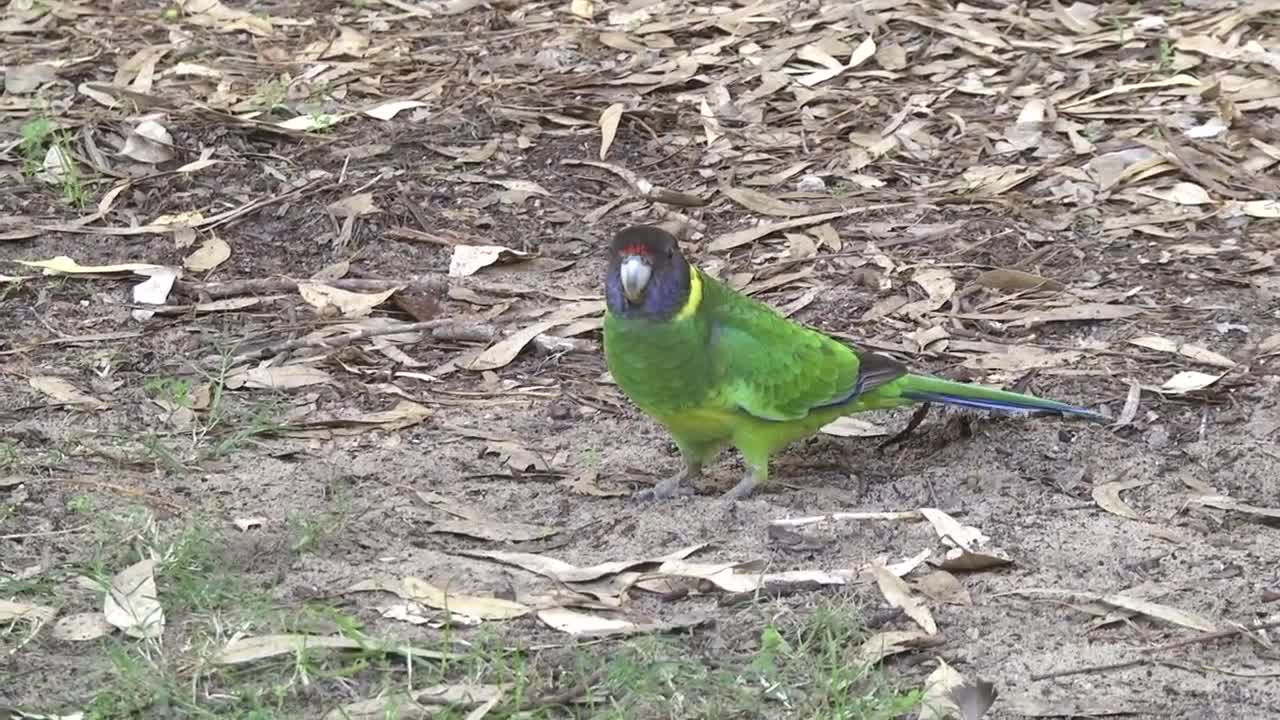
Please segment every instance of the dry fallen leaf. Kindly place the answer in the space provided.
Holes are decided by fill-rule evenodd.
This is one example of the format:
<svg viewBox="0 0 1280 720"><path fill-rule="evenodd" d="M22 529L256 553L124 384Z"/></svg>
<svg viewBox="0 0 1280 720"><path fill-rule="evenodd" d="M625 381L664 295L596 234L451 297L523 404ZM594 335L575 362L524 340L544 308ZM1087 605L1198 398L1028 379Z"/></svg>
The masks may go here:
<svg viewBox="0 0 1280 720"><path fill-rule="evenodd" d="M152 559L145 559L117 573L112 579L105 595L103 613L107 622L134 638L158 638L163 634L165 623L165 613L159 602L154 572L156 561Z"/></svg>
<svg viewBox="0 0 1280 720"><path fill-rule="evenodd" d="M224 4L219 0L176 0L176 5L181 8L188 22L212 27L221 32L233 32L242 31L266 37L272 33L272 18L264 13L255 13L241 9L234 9Z"/></svg>
<svg viewBox="0 0 1280 720"><path fill-rule="evenodd" d="M1138 613L1176 625L1205 632L1214 632L1219 629L1216 623L1204 617L1182 610L1165 605L1121 594L1120 593L1101 595L1098 600L1109 605Z"/></svg>
<svg viewBox="0 0 1280 720"><path fill-rule="evenodd" d="M57 621L50 630L52 636L58 640L76 642L95 640L114 632L116 627L105 618L101 612L87 612L64 616Z"/></svg>
<svg viewBox="0 0 1280 720"><path fill-rule="evenodd" d="M1058 367L1071 364L1085 355L1081 351L1054 351L1034 346L1012 345L1005 346L1001 352L993 352L968 358L963 363L963 367L991 371L995 370L1021 373L1032 369Z"/></svg>
<svg viewBox="0 0 1280 720"><path fill-rule="evenodd" d="M1117 516L1133 520L1139 520L1143 519L1120 496L1121 492L1150 484L1148 480L1130 480L1104 483L1093 487L1091 491L1092 497L1099 507Z"/></svg>
<svg viewBox="0 0 1280 720"><path fill-rule="evenodd" d="M737 188L721 183L719 190L733 201L753 212L780 217L793 217L809 215L813 213L813 208L808 206L779 200L765 193L749 188Z"/></svg>
<svg viewBox="0 0 1280 720"><path fill-rule="evenodd" d="M35 63L7 67L4 79L4 93L11 96L32 93L46 83L54 82L57 78L56 67L46 63Z"/></svg>
<svg viewBox="0 0 1280 720"><path fill-rule="evenodd" d="M34 389L61 403L86 406L99 409L107 407L106 403L79 390L67 380L55 376L33 375L28 380L28 384Z"/></svg>
<svg viewBox="0 0 1280 720"><path fill-rule="evenodd" d="M705 547L705 543L682 548L662 556L629 560L611 561L587 567L579 567L551 557L529 553L497 551L463 551L458 553L465 556L484 558L516 566L561 582L579 583L591 581L648 565L658 565L669 560L685 558Z"/></svg>
<svg viewBox="0 0 1280 720"><path fill-rule="evenodd" d="M923 593L934 601L963 606L972 605L972 599L969 593L957 577L946 570L935 570L916 582L916 587Z"/></svg>
<svg viewBox="0 0 1280 720"><path fill-rule="evenodd" d="M1280 509L1274 509L1256 506L1236 500L1227 496L1217 495L1202 495L1191 499L1192 504L1224 510L1240 512L1260 517L1280 520Z"/></svg>
<svg viewBox="0 0 1280 720"><path fill-rule="evenodd" d="M499 263L504 263L526 259L530 257L529 253L495 245L476 246L472 245L455 245L453 249L448 272L450 277L467 277L485 267Z"/></svg>
<svg viewBox="0 0 1280 720"><path fill-rule="evenodd" d="M339 37L332 40L326 40L318 41L302 51L301 56L309 58L327 59L343 57L359 58L363 57L365 50L370 46L370 38L356 29L339 25Z"/></svg>
<svg viewBox="0 0 1280 720"><path fill-rule="evenodd" d="M501 462L517 472L539 471L544 472L549 470L550 466L540 453L529 449L517 442L501 440L490 440L485 446L483 454L497 454Z"/></svg>
<svg viewBox="0 0 1280 720"><path fill-rule="evenodd" d="M129 272L152 271L163 269L162 265L139 263L127 263L99 266L82 266L70 257L64 256L58 256L48 260L36 261L27 261L17 260L16 262L23 265L42 268L46 275L63 273L68 274L112 274Z"/></svg>
<svg viewBox="0 0 1280 720"><path fill-rule="evenodd" d="M890 434L887 429L868 421L848 416L844 416L822 427L820 432L837 437L876 437Z"/></svg>
<svg viewBox="0 0 1280 720"><path fill-rule="evenodd" d="M403 579L404 597L434 608L480 620L502 620L520 617L528 613L531 609L522 604L502 599L449 592L418 578L408 577Z"/></svg>
<svg viewBox="0 0 1280 720"><path fill-rule="evenodd" d="M240 531L245 532L255 528L261 527L266 524L267 518L259 516L254 517L240 518L233 519L233 523Z"/></svg>
<svg viewBox="0 0 1280 720"><path fill-rule="evenodd" d="M522 349L536 337L554 328L587 315L596 315L604 310L604 302L592 300L566 304L551 315L549 319L537 322L518 331L486 349L465 366L469 370L475 371L494 370L505 366L514 360Z"/></svg>
<svg viewBox="0 0 1280 720"><path fill-rule="evenodd" d="M78 172L76 164L71 154L60 144L55 143L50 145L44 156L40 171L36 174L36 178L47 184L57 185L67 182L68 178L75 177Z"/></svg>
<svg viewBox="0 0 1280 720"><path fill-rule="evenodd" d="M347 114L333 115L326 113L317 112L294 117L274 124L275 126L286 130L292 130L306 132L312 132L328 130L349 117Z"/></svg>
<svg viewBox="0 0 1280 720"><path fill-rule="evenodd" d="M957 285L955 280L950 271L944 268L928 268L915 272L912 276L912 282L924 289L927 295L927 299L911 302L899 308L896 313L912 317L919 316L939 309L950 300L956 289Z"/></svg>
<svg viewBox="0 0 1280 720"><path fill-rule="evenodd" d="M20 620L25 620L41 625L51 621L57 615L57 608L35 604L0 599L0 622L7 623Z"/></svg>
<svg viewBox="0 0 1280 720"><path fill-rule="evenodd" d="M167 162L174 158L173 145L173 139L168 130L153 119L148 119L143 121L129 131L124 147L120 150L122 154L140 162L151 164L157 164Z"/></svg>
<svg viewBox="0 0 1280 720"><path fill-rule="evenodd" d="M909 586L881 563L876 563L872 568L880 590L882 594L891 606L902 609L904 613L914 621L924 630L931 635L937 634L937 627L931 613L927 607L911 594Z"/></svg>
<svg viewBox="0 0 1280 720"><path fill-rule="evenodd" d="M1028 326L1051 322L1060 322L1122 319L1143 313L1143 309L1135 307L1098 303L1087 303L1079 305L1057 308L1045 311L1033 311L1012 319L1015 326Z"/></svg>
<svg viewBox="0 0 1280 720"><path fill-rule="evenodd" d="M586 635L615 634L636 632L639 628L635 623L624 619L601 616L563 608L540 609L537 613L539 619L552 628L575 636Z"/></svg>
<svg viewBox="0 0 1280 720"><path fill-rule="evenodd" d="M920 630L907 630L903 631L887 631L877 633L868 638L859 646L858 653L859 660L868 665L876 664L886 657L908 651L928 644L938 636Z"/></svg>
<svg viewBox="0 0 1280 720"><path fill-rule="evenodd" d="M1171 394L1185 394L1205 389L1212 385L1225 376L1226 373L1212 374L1195 371L1183 371L1176 374L1160 386L1159 390L1164 393Z"/></svg>
<svg viewBox="0 0 1280 720"><path fill-rule="evenodd" d="M948 720L954 718L965 720L959 716L960 710L953 697L953 692L967 682L966 678L940 658L937 659L938 667L926 678L920 703L920 711L916 720Z"/></svg>
<svg viewBox="0 0 1280 720"><path fill-rule="evenodd" d="M133 302L141 304L161 305L166 303L173 286L178 276L177 270L173 268L163 267L155 270L141 270L136 272L149 277L145 281L132 287ZM154 316L154 311L140 308L131 311L131 316L140 321L144 321Z"/></svg>
<svg viewBox="0 0 1280 720"><path fill-rule="evenodd" d="M709 618L679 618L669 622L647 621L639 622L621 618L590 614L564 608L551 608L537 611L538 618L550 627L577 637L613 637L691 628L704 623Z"/></svg>
<svg viewBox="0 0 1280 720"><path fill-rule="evenodd" d="M294 364L274 367L244 368L230 372L225 379L225 384L229 389L252 388L279 390L293 389L318 384L325 384L333 382L333 378L325 371L304 364Z"/></svg>
<svg viewBox="0 0 1280 720"><path fill-rule="evenodd" d="M1280 354L1280 332L1269 336L1259 343L1257 350L1257 357L1261 358L1270 356Z"/></svg>
<svg viewBox="0 0 1280 720"><path fill-rule="evenodd" d="M707 247L708 252L720 252L748 244L776 232L782 232L787 230L815 225L846 215L848 211L837 211L805 216L788 220L760 224L754 227L727 234L712 241Z"/></svg>
<svg viewBox="0 0 1280 720"><path fill-rule="evenodd" d="M599 120L601 131L601 144L598 158L602 161L606 159L608 152L614 141L624 109L623 103L612 103L601 114Z"/></svg>
<svg viewBox="0 0 1280 720"><path fill-rule="evenodd" d="M986 542L990 539L976 527L962 525L947 513L933 508L920 508L918 512L930 522L938 536L946 542L961 547L976 547Z"/></svg>
<svg viewBox="0 0 1280 720"><path fill-rule="evenodd" d="M378 430L390 432L417 425L433 414L428 407L402 398L391 409L368 412L357 411L341 417L319 420L307 420L286 425L279 430L282 435L290 437L327 439L340 436L352 436Z"/></svg>
<svg viewBox="0 0 1280 720"><path fill-rule="evenodd" d="M1116 608L1176 625L1205 632L1214 632L1217 624L1206 618L1172 607L1121 593L1106 594L1051 588L1028 588L1008 591L1013 594L1050 597L1056 601L1070 603L1077 609L1097 615L1104 615Z"/></svg>
<svg viewBox="0 0 1280 720"><path fill-rule="evenodd" d="M977 285L989 288L1010 291L1042 290L1055 292L1063 290L1065 286L1061 283L1027 272L1004 268L998 268L982 272L973 282Z"/></svg>
<svg viewBox="0 0 1280 720"><path fill-rule="evenodd" d="M1141 395L1141 385L1136 381L1131 383L1126 397L1126 401L1118 418L1114 426L1118 428L1129 425L1136 418L1140 403Z"/></svg>
<svg viewBox="0 0 1280 720"><path fill-rule="evenodd" d="M990 539L976 527L962 525L948 514L934 508L920 508L919 511L931 524L943 543L951 547L941 561L935 563L938 567L948 570L978 570L1010 564L1011 560L1000 549L987 545Z"/></svg>
<svg viewBox="0 0 1280 720"><path fill-rule="evenodd" d="M323 716L323 720L387 720L391 718L427 718L446 713L455 713L473 707L479 709L501 700L505 689L502 685L454 684L450 685L435 685L407 692L400 690L391 691L373 698L343 705L335 708ZM479 720L468 716L465 720Z"/></svg>
<svg viewBox="0 0 1280 720"><path fill-rule="evenodd" d="M485 163L497 153L499 145L498 140L491 140L478 147L470 147L466 146L458 147L428 145L430 149L442 155L452 158L457 162L472 164Z"/></svg>
<svg viewBox="0 0 1280 720"><path fill-rule="evenodd" d="M1144 189L1137 191L1142 194L1178 205L1193 205L1210 204L1214 201L1203 187L1189 182L1179 182L1169 188L1160 190L1152 189Z"/></svg>
<svg viewBox="0 0 1280 720"><path fill-rule="evenodd" d="M312 651L323 649L342 649L366 652L385 647L372 639L356 639L340 636L332 636L297 634L277 634L271 635L240 637L233 638L223 648L210 659L214 665L238 665L281 655L295 655L303 650ZM396 645L385 645L386 652L428 659L457 659L461 657L455 654Z"/></svg>
<svg viewBox="0 0 1280 720"><path fill-rule="evenodd" d="M1243 213L1252 217L1270 219L1280 218L1280 201L1274 200L1258 200L1241 203L1240 208Z"/></svg>
<svg viewBox="0 0 1280 720"><path fill-rule="evenodd" d="M381 212L380 208L374 203L372 191L353 195L331 203L327 207L328 212L338 218L357 217Z"/></svg>
<svg viewBox="0 0 1280 720"><path fill-rule="evenodd" d="M365 115L384 121L393 119L396 115L405 110L428 106L428 103L418 100L402 100L382 103L363 111Z"/></svg>
<svg viewBox="0 0 1280 720"><path fill-rule="evenodd" d="M230 258L231 252L230 246L224 241L216 236L209 236L197 250L184 259L183 264L185 268L194 272L202 272L214 269Z"/></svg>
<svg viewBox="0 0 1280 720"><path fill-rule="evenodd" d="M402 290L403 286L397 286L383 291L370 293L353 292L316 282L300 281L297 285L299 294L308 304L322 311L328 308L335 308L343 317L358 318L367 316L396 292Z"/></svg>
<svg viewBox="0 0 1280 720"><path fill-rule="evenodd" d="M1196 345L1178 343L1170 339L1158 336L1143 336L1127 341L1130 343L1142 347L1163 352L1182 355L1198 362L1224 368L1233 368L1236 364L1232 359L1213 351Z"/></svg>

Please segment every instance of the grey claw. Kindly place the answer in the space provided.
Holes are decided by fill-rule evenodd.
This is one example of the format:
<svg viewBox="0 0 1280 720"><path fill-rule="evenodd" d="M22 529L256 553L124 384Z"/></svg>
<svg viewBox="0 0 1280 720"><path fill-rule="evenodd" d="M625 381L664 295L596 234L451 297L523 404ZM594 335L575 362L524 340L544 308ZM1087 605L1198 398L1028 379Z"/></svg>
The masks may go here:
<svg viewBox="0 0 1280 720"><path fill-rule="evenodd" d="M667 500L677 497L683 497L693 495L693 491L690 487L683 486L678 482L667 481L650 488L638 492L633 496L636 500L644 502L644 501Z"/></svg>
<svg viewBox="0 0 1280 720"><path fill-rule="evenodd" d="M759 484L754 477L748 476L721 496L721 500L733 501L737 501L746 499L754 494L757 489Z"/></svg>

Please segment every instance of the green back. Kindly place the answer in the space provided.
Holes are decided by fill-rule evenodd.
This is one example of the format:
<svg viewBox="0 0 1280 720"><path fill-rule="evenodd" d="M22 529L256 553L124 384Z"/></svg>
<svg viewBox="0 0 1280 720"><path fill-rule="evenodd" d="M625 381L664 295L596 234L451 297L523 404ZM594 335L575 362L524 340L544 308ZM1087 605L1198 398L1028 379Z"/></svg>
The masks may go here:
<svg viewBox="0 0 1280 720"><path fill-rule="evenodd" d="M859 375L859 359L852 349L820 333L789 320L767 305L736 292L704 274L704 310L713 320L712 357L714 361L713 374L722 387L725 400L756 417L777 421L794 420L806 416L812 408L843 402L852 394Z"/></svg>
<svg viewBox="0 0 1280 720"><path fill-rule="evenodd" d="M698 269L703 294L697 311L685 319L659 322L606 315L604 326L606 361L619 387L642 409L653 414L668 415L691 409L743 411L761 419L781 421L803 418L815 407L842 403L852 396L859 378L859 360L855 352L843 344L786 319L769 306L739 294Z"/></svg>

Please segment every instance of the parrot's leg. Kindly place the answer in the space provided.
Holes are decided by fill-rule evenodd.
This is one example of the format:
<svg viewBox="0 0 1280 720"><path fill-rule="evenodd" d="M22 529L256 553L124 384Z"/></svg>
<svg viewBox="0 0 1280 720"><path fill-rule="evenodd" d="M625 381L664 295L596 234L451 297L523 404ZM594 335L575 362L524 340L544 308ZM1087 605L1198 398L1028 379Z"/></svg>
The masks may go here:
<svg viewBox="0 0 1280 720"><path fill-rule="evenodd" d="M768 481L769 457L769 450L766 444L754 438L755 442L749 441L738 446L747 467L747 472L739 483L722 495L720 499L737 501L749 497Z"/></svg>
<svg viewBox="0 0 1280 720"><path fill-rule="evenodd" d="M780 440L772 427L765 427L763 431L747 429L733 437L733 445L742 457L742 464L746 465L746 473L738 483L721 496L721 500L744 500L769 481L769 457L787 443Z"/></svg>
<svg viewBox="0 0 1280 720"><path fill-rule="evenodd" d="M701 476L704 464L713 458L721 446L717 443L691 439L685 436L672 435L685 466L680 473L648 489L636 493L635 497L639 500L664 500L679 496L691 495L694 491L689 483Z"/></svg>
<svg viewBox="0 0 1280 720"><path fill-rule="evenodd" d="M725 492L720 499L737 501L750 497L758 487L762 487L767 480L767 473L754 469L749 469L741 481L731 489Z"/></svg>
<svg viewBox="0 0 1280 720"><path fill-rule="evenodd" d="M687 483L700 477L702 473L702 462L687 462L682 472L659 483L653 487L636 493L635 497L639 500L666 500L678 496L684 496L693 494L693 488Z"/></svg>

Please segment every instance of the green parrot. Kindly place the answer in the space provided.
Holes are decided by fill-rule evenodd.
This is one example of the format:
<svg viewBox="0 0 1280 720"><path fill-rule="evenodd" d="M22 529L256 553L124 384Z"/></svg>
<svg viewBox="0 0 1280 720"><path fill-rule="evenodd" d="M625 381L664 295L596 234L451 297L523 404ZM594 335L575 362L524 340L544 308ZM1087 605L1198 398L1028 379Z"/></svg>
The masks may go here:
<svg viewBox="0 0 1280 720"><path fill-rule="evenodd" d="M606 305L603 331L605 362L619 388L635 405L665 428L678 446L685 466L681 473L637 495L643 499L664 499L692 492L687 486L726 445L736 447L748 468L745 477L722 497L733 500L746 498L767 481L770 455L844 415L927 402L990 410L1035 412L1105 421L1105 417L1079 407L1027 395L909 373L904 365L884 355L857 351L821 333L788 320L768 306L738 293L685 260L673 235L659 226L641 225L622 230L612 241L605 283Z"/></svg>

